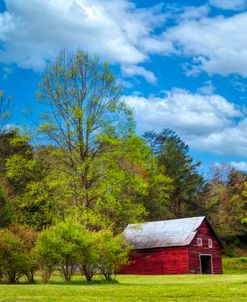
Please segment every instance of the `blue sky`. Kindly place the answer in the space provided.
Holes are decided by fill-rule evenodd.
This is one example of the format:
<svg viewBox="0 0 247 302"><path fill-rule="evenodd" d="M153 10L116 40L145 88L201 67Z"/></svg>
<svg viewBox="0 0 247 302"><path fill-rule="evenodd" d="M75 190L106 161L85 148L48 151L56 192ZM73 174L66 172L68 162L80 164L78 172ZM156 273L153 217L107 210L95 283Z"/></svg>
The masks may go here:
<svg viewBox="0 0 247 302"><path fill-rule="evenodd" d="M184 1L126 0L0 0L0 90L4 90L6 94L14 96L15 106L12 123L24 127L30 123L24 112L32 110L39 111L35 98L39 80L46 61L52 61L62 48L76 49L81 48L110 62L114 72L126 87L124 97L128 105L132 107L135 113L138 134L151 129L158 131L168 127L174 130L189 144L193 158L203 161L203 172L212 163L229 163L240 169L247 170L247 80L247 0L188 0Z"/></svg>

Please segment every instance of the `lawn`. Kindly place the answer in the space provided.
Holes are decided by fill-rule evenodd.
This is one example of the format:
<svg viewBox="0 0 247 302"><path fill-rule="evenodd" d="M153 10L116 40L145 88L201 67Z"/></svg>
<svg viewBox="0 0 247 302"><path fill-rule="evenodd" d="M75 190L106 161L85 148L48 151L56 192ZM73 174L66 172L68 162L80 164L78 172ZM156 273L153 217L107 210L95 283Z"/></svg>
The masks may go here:
<svg viewBox="0 0 247 302"><path fill-rule="evenodd" d="M51 302L61 301L59 302L68 301L75 302L79 301L112 302L153 301L178 301L189 302L226 301L247 301L247 275L231 275L227 275L209 276L194 275L172 276L117 276L118 283L112 284L94 284L88 285L76 278L71 284L66 285L59 281L58 276L50 285L38 284L30 285L26 284L10 285L0 285L0 302L30 301Z"/></svg>

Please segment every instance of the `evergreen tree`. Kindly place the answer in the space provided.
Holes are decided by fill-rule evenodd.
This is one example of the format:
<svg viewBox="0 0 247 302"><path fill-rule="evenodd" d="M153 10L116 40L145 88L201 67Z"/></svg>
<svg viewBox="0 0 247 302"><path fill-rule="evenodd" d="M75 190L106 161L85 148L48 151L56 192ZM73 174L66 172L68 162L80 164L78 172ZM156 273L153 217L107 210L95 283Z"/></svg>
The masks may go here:
<svg viewBox="0 0 247 302"><path fill-rule="evenodd" d="M203 180L202 176L198 172L198 167L200 166L200 162L193 162L192 158L189 154L189 148L173 130L165 129L160 133L155 133L154 131L145 133L144 137L150 145L154 154L158 159L159 164L163 167L163 173L173 179L173 191L171 194L171 202L169 206L170 213L176 218L194 215L197 211L197 194Z"/></svg>

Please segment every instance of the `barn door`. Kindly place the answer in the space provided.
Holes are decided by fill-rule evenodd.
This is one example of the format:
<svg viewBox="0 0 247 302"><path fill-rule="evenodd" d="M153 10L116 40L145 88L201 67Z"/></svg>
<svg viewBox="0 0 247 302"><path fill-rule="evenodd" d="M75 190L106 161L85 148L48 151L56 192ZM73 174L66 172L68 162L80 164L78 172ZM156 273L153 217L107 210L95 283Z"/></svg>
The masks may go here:
<svg viewBox="0 0 247 302"><path fill-rule="evenodd" d="M200 255L200 261L201 273L204 274L212 274L212 255Z"/></svg>

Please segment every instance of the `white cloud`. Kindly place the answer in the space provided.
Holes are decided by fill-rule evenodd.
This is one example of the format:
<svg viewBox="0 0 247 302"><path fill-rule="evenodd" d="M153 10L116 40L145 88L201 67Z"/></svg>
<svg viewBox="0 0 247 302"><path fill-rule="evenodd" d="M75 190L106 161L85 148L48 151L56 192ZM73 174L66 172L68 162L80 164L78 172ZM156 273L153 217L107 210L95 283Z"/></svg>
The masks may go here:
<svg viewBox="0 0 247 302"><path fill-rule="evenodd" d="M204 86L198 88L198 93L208 95L214 94L213 93L216 87L213 85L211 80L207 81L206 81Z"/></svg>
<svg viewBox="0 0 247 302"><path fill-rule="evenodd" d="M209 2L211 5L224 10L231 10L235 11L244 9L246 6L246 1L244 0L210 0Z"/></svg>
<svg viewBox="0 0 247 302"><path fill-rule="evenodd" d="M155 54L162 55L174 55L189 56L193 58L193 62L186 71L187 75L195 75L203 70L211 74L229 75L235 73L247 77L247 42L245 30L247 26L247 12L228 17L208 17L210 10L209 4L196 7L183 7L177 10L167 9L166 14L162 13L162 5L139 9L133 4L132 0L41 0L5 0L6 11L0 14L0 42L2 46L0 50L0 62L7 64L14 63L21 67L37 69L42 68L46 60L53 59L61 48L77 49L82 48L111 62L121 64L124 74L131 76L136 75L143 76L151 83L155 83L155 75L150 71L145 69L141 64L149 60L151 55ZM242 0L211 0L211 5L236 8L241 6ZM156 35L155 29L164 27L167 18L171 18L177 25L169 27L163 34Z"/></svg>
<svg viewBox="0 0 247 302"><path fill-rule="evenodd" d="M219 154L238 155L247 155L247 119L244 115L244 109L237 108L236 105L228 101L220 95L212 94L206 95L198 92L194 94L182 89L174 89L169 92L163 98L151 96L148 98L136 95L131 95L126 97L126 103L134 109L136 119L142 131L151 130L159 131L164 128L170 128L175 130L195 149Z"/></svg>
<svg viewBox="0 0 247 302"><path fill-rule="evenodd" d="M243 162L243 161L241 162L232 162L230 163L232 166L238 170L243 171L247 171L247 162Z"/></svg>
<svg viewBox="0 0 247 302"><path fill-rule="evenodd" d="M76 49L81 48L106 59L113 63L128 64L134 71L134 66L146 61L150 52L157 52L162 48L166 51L173 46L171 42L161 43L158 38L154 36L153 32L156 27L164 23L164 16L161 12L161 7L157 6L146 9L137 9L132 2L125 0L58 0L54 1L46 0L5 0L7 10L0 15L0 41L4 45L0 53L0 62L7 63L15 63L19 66L28 68L39 69L43 67L45 61L53 58L61 48L65 48ZM139 67L135 67L138 75L142 74L153 82L151 73Z"/></svg>
<svg viewBox="0 0 247 302"><path fill-rule="evenodd" d="M153 84L156 83L157 79L153 72L146 70L144 67L140 66L132 66L134 65L127 66L123 65L125 66L122 66L122 70L123 74L131 77L132 76L136 75L143 76L148 82Z"/></svg>
<svg viewBox="0 0 247 302"><path fill-rule="evenodd" d="M207 5L203 5L201 6L190 6L186 7L182 6L182 8L180 12L177 17L180 20L196 19L200 19L204 17L207 17L210 11L210 7Z"/></svg>
<svg viewBox="0 0 247 302"><path fill-rule="evenodd" d="M247 41L246 37L247 19L247 12L243 12L230 17L225 17L221 16L215 17L203 17L199 19L191 19L179 20L178 24L168 29L163 34L164 41L173 43L173 47L176 49L176 53L182 56L188 56L193 58L193 62L190 67L191 67L190 73L195 74L200 71L205 71L211 74L218 74L226 76L232 74L238 74L244 77L247 77Z"/></svg>

